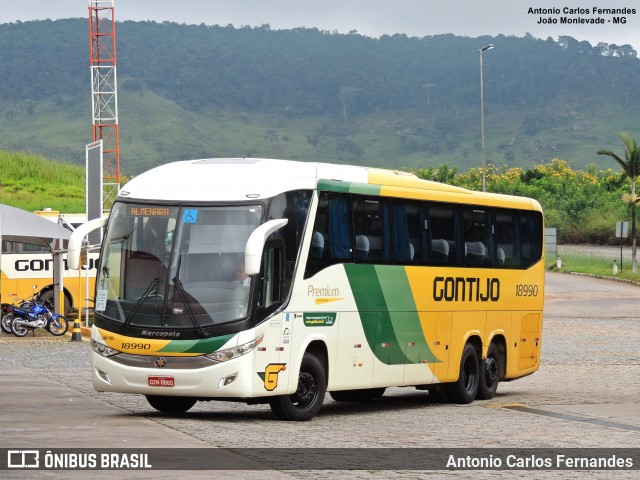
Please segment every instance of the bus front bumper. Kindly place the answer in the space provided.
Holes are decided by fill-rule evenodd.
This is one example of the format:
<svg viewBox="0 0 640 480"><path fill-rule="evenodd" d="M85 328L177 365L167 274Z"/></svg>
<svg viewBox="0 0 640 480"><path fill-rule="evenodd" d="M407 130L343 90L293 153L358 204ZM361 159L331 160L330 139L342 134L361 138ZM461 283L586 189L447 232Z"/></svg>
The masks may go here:
<svg viewBox="0 0 640 480"><path fill-rule="evenodd" d="M249 398L254 396L253 390L255 379L251 378L254 374L259 381L259 377L253 370L253 357L252 353L221 363L215 363L205 360L209 366L202 366L204 360L199 357L175 357L141 356L133 361L129 358L104 357L92 351L92 381L94 389L100 392L113 392L149 395L184 396L204 398ZM189 363L193 363L193 368L189 368Z"/></svg>

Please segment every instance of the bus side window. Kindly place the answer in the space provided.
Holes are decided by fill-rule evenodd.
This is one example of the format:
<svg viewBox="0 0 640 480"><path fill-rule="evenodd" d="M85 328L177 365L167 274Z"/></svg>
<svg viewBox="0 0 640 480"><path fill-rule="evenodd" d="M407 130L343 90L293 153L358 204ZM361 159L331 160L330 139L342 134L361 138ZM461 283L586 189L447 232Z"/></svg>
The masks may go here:
<svg viewBox="0 0 640 480"><path fill-rule="evenodd" d="M497 266L500 268L518 268L521 264L520 256L519 235L519 216L516 211L497 209L495 214L496 224L496 234L497 254L496 252Z"/></svg>
<svg viewBox="0 0 640 480"><path fill-rule="evenodd" d="M356 262L363 263L389 263L391 259L391 236L389 199L382 197L374 197L354 196L353 206L354 230L356 241Z"/></svg>
<svg viewBox="0 0 640 480"><path fill-rule="evenodd" d="M460 266L463 262L464 249L462 247L461 216L460 207L456 205L437 203L434 202L429 204L429 227L431 235L431 253L430 264L437 265L451 265Z"/></svg>
<svg viewBox="0 0 640 480"><path fill-rule="evenodd" d="M522 267L527 268L537 262L542 257L542 222L541 215L537 212L522 212L520 216L520 228L522 252Z"/></svg>
<svg viewBox="0 0 640 480"><path fill-rule="evenodd" d="M430 243L428 212L428 202L417 202L417 217L409 221L410 231L411 243L415 250L414 259L414 263L424 265L428 264L431 251L430 250L431 241Z"/></svg>
<svg viewBox="0 0 640 480"><path fill-rule="evenodd" d="M410 240L409 223L407 216L407 206L405 201L399 200L393 200L392 205L393 244L393 251L394 263L403 265L412 264L415 253L415 247L413 247Z"/></svg>
<svg viewBox="0 0 640 480"><path fill-rule="evenodd" d="M348 195L329 192L321 192L314 222L312 237L306 265L304 278L309 278L321 270L333 264L353 261L353 253L351 225L351 201Z"/></svg>
<svg viewBox="0 0 640 480"><path fill-rule="evenodd" d="M279 307L282 303L284 299L283 273L285 253L284 241L281 239L267 241L263 252L261 273L262 273L258 302L259 308L258 316L260 320L265 318Z"/></svg>
<svg viewBox="0 0 640 480"><path fill-rule="evenodd" d="M494 245L492 221L492 209L486 207L468 206L464 208L465 266L490 266L494 265L494 253L495 249Z"/></svg>

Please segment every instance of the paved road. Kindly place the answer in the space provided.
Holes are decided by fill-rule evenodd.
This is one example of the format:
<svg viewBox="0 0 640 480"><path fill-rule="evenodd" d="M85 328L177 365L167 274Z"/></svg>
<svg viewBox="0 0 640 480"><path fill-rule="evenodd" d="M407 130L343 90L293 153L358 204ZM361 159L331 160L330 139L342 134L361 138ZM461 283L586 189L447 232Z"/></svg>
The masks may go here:
<svg viewBox="0 0 640 480"><path fill-rule="evenodd" d="M311 423L276 422L268 407L219 402L200 403L185 416L165 417L152 410L143 397L119 394L98 394L90 387L88 342L71 342L47 336L18 339L0 333L0 403L3 407L0 428L0 448L69 446L98 447L154 447L163 446L235 448L290 447L515 447L530 448L587 447L640 448L640 298L640 287L579 276L552 273L547 276L541 370L526 378L500 385L496 398L462 406L432 402L427 393L403 388L389 389L383 398L366 405L336 403L327 396L323 410ZM323 478L422 478L420 472L342 472L323 472ZM201 472L202 478L264 478L265 472ZM446 472L459 478L509 478L505 472ZM588 478L633 478L629 472L588 472ZM274 478L309 478L309 471L268 472ZM519 472L532 478L555 478L557 471ZM585 473L565 472L563 478L585 478ZM173 478L175 472L164 477L156 472L150 478ZM142 472L134 478L148 478Z"/></svg>

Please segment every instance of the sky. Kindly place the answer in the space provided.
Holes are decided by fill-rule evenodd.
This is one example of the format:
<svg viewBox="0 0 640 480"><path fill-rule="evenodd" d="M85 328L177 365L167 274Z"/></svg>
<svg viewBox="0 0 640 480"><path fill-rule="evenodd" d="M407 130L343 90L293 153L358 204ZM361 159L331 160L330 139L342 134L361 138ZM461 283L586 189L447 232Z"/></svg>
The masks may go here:
<svg viewBox="0 0 640 480"><path fill-rule="evenodd" d="M354 30L363 35L374 37L399 33L419 37L449 33L469 37L505 35L523 37L527 32L538 38L557 37L564 34L595 45L600 42L619 45L630 44L640 53L640 0L460 0L114 0L115 20L152 20L158 22L168 21L190 24L253 26L269 24L273 30L305 27L344 33ZM88 17L89 0L0 0L0 23L35 20ZM627 18L625 24L614 24L612 15L594 13L593 8L635 8L635 14L619 15ZM603 20L604 24L560 24L564 16L586 20ZM530 8L535 9L559 8L560 14L542 15L528 12ZM588 10L579 14L563 14L563 8L582 8ZM542 17L558 23L538 23ZM103 0L96 3L111 3Z"/></svg>

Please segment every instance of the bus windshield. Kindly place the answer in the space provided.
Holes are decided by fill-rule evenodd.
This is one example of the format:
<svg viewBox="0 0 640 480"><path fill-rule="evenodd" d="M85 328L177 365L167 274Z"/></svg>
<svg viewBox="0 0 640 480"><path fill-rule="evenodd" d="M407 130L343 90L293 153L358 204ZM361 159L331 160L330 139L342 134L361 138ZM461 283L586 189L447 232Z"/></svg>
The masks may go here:
<svg viewBox="0 0 640 480"><path fill-rule="evenodd" d="M249 301L252 288L251 278L244 274L244 248L250 233L260 224L262 212L261 205L223 206L170 206L117 202L113 207L103 244L100 269L98 273L95 310L97 315L120 324L123 332L130 327L158 329L194 328L201 333L203 328L246 318L249 313Z"/></svg>

